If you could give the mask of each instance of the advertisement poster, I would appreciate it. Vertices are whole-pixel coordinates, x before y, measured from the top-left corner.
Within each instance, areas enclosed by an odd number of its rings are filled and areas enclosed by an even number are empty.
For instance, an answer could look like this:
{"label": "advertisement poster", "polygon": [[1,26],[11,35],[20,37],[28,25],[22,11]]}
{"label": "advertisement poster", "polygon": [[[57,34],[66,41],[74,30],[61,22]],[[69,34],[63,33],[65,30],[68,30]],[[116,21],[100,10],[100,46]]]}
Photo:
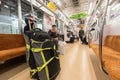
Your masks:
{"label": "advertisement poster", "polygon": [[44,16],[44,29],[47,33],[51,28],[51,27],[55,22],[55,18],[45,13]]}

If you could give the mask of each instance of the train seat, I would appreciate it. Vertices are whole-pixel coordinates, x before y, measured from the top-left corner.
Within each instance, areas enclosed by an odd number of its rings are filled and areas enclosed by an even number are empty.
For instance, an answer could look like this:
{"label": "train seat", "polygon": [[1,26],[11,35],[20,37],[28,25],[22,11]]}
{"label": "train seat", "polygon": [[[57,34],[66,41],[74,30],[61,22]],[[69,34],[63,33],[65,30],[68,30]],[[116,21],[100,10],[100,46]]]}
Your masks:
{"label": "train seat", "polygon": [[26,50],[25,45],[25,43],[23,35],[19,34],[0,34],[0,62],[1,62],[17,57],[23,55],[25,55]]}
{"label": "train seat", "polygon": [[[120,61],[119,63],[120,57],[120,36],[114,35],[111,35],[107,36],[104,42],[104,44],[102,48],[102,52],[103,54],[102,55],[103,63],[108,72],[111,76],[113,80],[120,80]],[[99,45],[95,44],[92,44],[90,45],[93,50],[96,54],[98,56]]]}

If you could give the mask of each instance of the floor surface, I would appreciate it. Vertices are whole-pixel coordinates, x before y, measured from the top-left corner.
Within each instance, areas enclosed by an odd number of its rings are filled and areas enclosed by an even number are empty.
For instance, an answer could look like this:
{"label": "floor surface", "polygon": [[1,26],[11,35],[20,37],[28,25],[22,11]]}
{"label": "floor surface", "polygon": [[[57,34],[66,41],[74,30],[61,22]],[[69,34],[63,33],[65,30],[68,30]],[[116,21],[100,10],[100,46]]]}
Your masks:
{"label": "floor surface", "polygon": [[[98,79],[97,75],[96,70],[94,67],[95,67],[92,60],[91,59],[91,55],[93,59],[95,56],[96,58],[95,54],[93,58],[93,54],[94,54],[92,51],[87,45],[83,45],[79,42],[77,42],[72,44],[67,44],[65,50],[65,52],[61,55],[60,56],[61,71],[56,79],[57,80],[98,80]],[[2,73],[1,75],[0,73],[0,80],[32,80],[34,79],[30,79],[29,73],[29,69],[26,64],[27,63],[24,63],[17,66],[14,68]],[[104,76],[103,78],[103,79],[100,80],[110,80],[108,79],[104,79]],[[97,67],[100,65],[98,64],[95,66]],[[7,76],[8,74],[8,78]],[[103,76],[105,75],[101,75]],[[99,72],[98,73],[99,75]]]}

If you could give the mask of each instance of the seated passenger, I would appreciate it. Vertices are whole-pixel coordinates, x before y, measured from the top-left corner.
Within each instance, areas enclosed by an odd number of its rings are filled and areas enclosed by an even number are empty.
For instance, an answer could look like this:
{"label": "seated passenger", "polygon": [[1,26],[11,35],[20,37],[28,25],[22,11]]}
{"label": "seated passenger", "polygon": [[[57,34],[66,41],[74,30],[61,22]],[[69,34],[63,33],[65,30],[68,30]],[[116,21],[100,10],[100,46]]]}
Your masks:
{"label": "seated passenger", "polygon": [[48,33],[51,37],[52,39],[56,41],[57,39],[58,41],[58,32],[56,26],[57,25],[52,25],[52,29],[49,30]]}
{"label": "seated passenger", "polygon": [[73,32],[69,31],[67,34],[67,35],[70,40],[65,42],[69,43],[73,43],[75,39],[75,35],[74,37]]}
{"label": "seated passenger", "polygon": [[58,32],[56,26],[57,25],[52,25],[52,29],[49,30],[48,33],[50,36],[54,41],[56,45],[56,46],[58,50]]}

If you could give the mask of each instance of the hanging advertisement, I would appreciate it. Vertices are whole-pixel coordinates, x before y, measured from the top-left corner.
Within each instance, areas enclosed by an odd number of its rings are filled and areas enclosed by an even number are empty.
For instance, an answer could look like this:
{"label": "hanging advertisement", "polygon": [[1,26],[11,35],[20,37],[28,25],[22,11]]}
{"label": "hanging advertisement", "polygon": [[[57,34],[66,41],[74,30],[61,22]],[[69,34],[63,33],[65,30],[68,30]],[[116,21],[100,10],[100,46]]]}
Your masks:
{"label": "hanging advertisement", "polygon": [[58,30],[59,34],[63,34],[64,32],[63,26],[64,28],[64,23],[58,20],[57,21],[57,25],[56,23]]}
{"label": "hanging advertisement", "polygon": [[48,2],[47,6],[53,11],[56,11],[56,7],[52,2]]}
{"label": "hanging advertisement", "polygon": [[44,29],[47,33],[51,28],[51,27],[55,22],[55,18],[45,13],[44,16]]}
{"label": "hanging advertisement", "polygon": [[59,18],[60,19],[64,21],[65,18],[61,11],[57,9],[55,12]]}
{"label": "hanging advertisement", "polygon": [[62,21],[56,20],[55,22],[57,26],[57,29],[59,34],[59,38],[62,40],[64,40],[64,23]]}

